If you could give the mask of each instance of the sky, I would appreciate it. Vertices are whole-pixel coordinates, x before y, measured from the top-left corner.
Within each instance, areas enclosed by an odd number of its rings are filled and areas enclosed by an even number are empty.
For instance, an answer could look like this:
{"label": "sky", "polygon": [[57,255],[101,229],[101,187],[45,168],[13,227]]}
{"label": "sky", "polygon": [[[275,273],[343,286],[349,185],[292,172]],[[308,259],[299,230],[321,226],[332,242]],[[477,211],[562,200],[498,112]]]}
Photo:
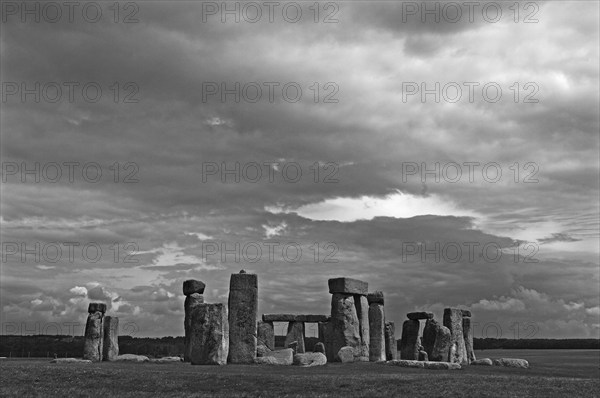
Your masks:
{"label": "sky", "polygon": [[160,337],[183,335],[183,280],[196,279],[206,282],[205,302],[227,302],[230,275],[243,269],[259,275],[259,313],[330,313],[327,279],[342,276],[368,281],[370,291],[384,291],[386,319],[395,322],[397,339],[407,311],[432,311],[440,321],[445,306],[472,310],[475,337],[600,338],[599,159],[599,2],[587,1],[475,2],[470,6],[432,2],[262,2],[141,1],[115,4],[101,1],[72,7],[3,1],[0,44],[2,93],[0,154],[2,158],[1,221],[2,256],[0,289],[2,334],[83,334],[88,302],[106,302],[109,314],[120,318],[121,335]]}

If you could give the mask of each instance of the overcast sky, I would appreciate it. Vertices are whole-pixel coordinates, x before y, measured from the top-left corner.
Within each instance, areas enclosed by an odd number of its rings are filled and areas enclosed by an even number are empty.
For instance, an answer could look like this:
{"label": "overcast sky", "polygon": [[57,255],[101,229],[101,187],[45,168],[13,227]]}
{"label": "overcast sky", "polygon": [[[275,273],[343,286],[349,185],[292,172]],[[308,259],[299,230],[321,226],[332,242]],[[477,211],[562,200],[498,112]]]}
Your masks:
{"label": "overcast sky", "polygon": [[382,2],[299,2],[269,7],[260,2],[244,7],[229,1],[230,15],[217,3],[140,1],[115,9],[112,2],[100,2],[81,10],[43,8],[22,14],[20,1],[3,10],[1,45],[2,264],[1,277],[2,332],[55,331],[48,323],[81,322],[74,333],[82,334],[89,301],[106,301],[112,314],[138,336],[183,335],[183,280],[204,280],[206,302],[227,302],[229,275],[242,269],[259,274],[259,313],[330,313],[327,278],[346,276],[368,281],[370,290],[382,290],[386,296],[386,318],[396,322],[397,337],[407,311],[431,310],[439,320],[448,305],[472,309],[476,337],[599,338],[599,9],[596,1],[522,2],[517,12],[512,1],[458,8],[428,2],[432,14],[421,15],[421,3]]}

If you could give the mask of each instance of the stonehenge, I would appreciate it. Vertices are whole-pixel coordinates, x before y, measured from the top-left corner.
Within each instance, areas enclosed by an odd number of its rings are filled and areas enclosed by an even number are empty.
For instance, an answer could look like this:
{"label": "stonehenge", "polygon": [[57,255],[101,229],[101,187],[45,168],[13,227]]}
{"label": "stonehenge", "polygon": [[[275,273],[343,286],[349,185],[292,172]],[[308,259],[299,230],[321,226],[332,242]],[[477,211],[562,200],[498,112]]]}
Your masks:
{"label": "stonehenge", "polygon": [[191,310],[191,331],[189,340],[190,346],[190,360],[193,365],[226,365],[230,346],[229,323],[227,313],[227,307],[221,303],[215,304],[199,304]]}
{"label": "stonehenge", "polygon": [[469,362],[468,360],[463,330],[463,313],[461,309],[453,308],[444,308],[443,323],[450,331],[451,335],[451,352],[448,361],[450,362],[463,364]]}
{"label": "stonehenge", "polygon": [[249,274],[242,270],[240,273],[231,275],[228,305],[229,333],[229,353],[228,362],[237,364],[252,363],[256,357],[257,339],[256,321],[257,317],[258,301],[258,279],[256,274]]}
{"label": "stonehenge", "polygon": [[102,303],[89,303],[88,308],[88,315],[84,335],[83,359],[94,362],[107,361],[113,361],[119,356],[118,335],[118,317],[105,316],[106,308],[106,304]]}
{"label": "stonehenge", "polygon": [[395,337],[395,326],[394,322],[385,322],[385,340],[386,360],[397,360],[397,345]]}
{"label": "stonehenge", "polygon": [[190,344],[191,328],[191,314],[192,310],[196,305],[204,303],[203,295],[205,287],[203,282],[195,280],[187,280],[183,282],[183,292],[186,297],[184,303],[184,361],[189,363],[191,356],[190,352],[191,348]]}
{"label": "stonehenge", "polygon": [[118,334],[119,320],[117,317],[106,316],[104,317],[103,334],[103,361],[114,361],[119,355]]}
{"label": "stonehenge", "polygon": [[305,338],[305,323],[313,323],[328,322],[330,317],[326,315],[300,314],[262,314],[262,320],[258,324],[258,337],[260,345],[261,338],[265,339],[268,334],[269,344],[272,338],[272,347],[267,344],[263,344],[274,350],[274,344],[273,322],[288,322],[288,327],[284,347],[289,348],[291,343],[296,342],[296,347],[297,353],[306,353]]}
{"label": "stonehenge", "polygon": [[369,361],[385,361],[387,356],[386,353],[386,344],[385,327],[386,329],[385,317],[383,305],[384,303],[383,292],[379,291],[367,295],[367,299],[369,304],[369,310],[368,314],[370,339],[369,352]]}

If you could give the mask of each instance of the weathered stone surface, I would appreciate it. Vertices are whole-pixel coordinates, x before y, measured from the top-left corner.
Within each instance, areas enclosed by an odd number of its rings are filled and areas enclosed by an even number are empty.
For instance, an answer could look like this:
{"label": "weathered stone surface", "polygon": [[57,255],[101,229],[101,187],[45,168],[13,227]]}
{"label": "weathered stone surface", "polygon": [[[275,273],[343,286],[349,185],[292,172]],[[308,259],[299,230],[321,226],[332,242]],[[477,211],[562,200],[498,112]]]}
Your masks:
{"label": "weathered stone surface", "polygon": [[311,353],[307,353],[299,354],[294,355],[293,360],[293,365],[298,365],[303,367],[320,366],[324,365],[328,362],[326,356],[322,353],[316,352]]}
{"label": "weathered stone surface", "polygon": [[349,346],[345,346],[341,348],[340,349],[337,354],[338,361],[342,362],[343,363],[353,362],[355,357],[354,352],[354,348]]}
{"label": "weathered stone surface", "polygon": [[288,329],[285,341],[285,348],[290,347],[291,342],[297,342],[297,347],[296,345],[295,353],[304,353],[305,351],[304,332],[305,334],[304,327],[304,322],[290,322],[288,325]]}
{"label": "weathered stone surface", "polygon": [[[463,318],[461,309],[451,308],[444,308],[443,324],[450,330],[451,336],[451,352],[448,360],[449,362],[465,364],[468,363],[466,348],[463,333],[462,322]],[[452,346],[455,346],[455,350],[452,350]]]}
{"label": "weathered stone surface", "polygon": [[373,303],[384,305],[384,295],[382,291],[375,291],[367,294],[367,298],[368,302],[369,305]]}
{"label": "weathered stone surface", "polygon": [[337,353],[334,349],[334,342],[333,344],[334,337],[333,324],[330,320],[330,322],[321,322],[318,324],[319,330],[319,337],[321,341],[325,347],[325,353],[329,362],[335,361]]}
{"label": "weathered stone surface", "polygon": [[260,344],[258,345],[257,346],[257,357],[261,357],[266,355],[267,353],[271,351],[267,346]]}
{"label": "weathered stone surface", "polygon": [[523,359],[511,358],[502,358],[498,359],[494,359],[492,363],[496,366],[500,366],[518,368],[529,368],[529,364],[527,360]]}
{"label": "weathered stone surface", "polygon": [[95,362],[102,361],[103,347],[103,337],[104,332],[103,323],[103,313],[99,311],[95,312],[89,313],[86,324],[84,342],[83,359],[87,359]]}
{"label": "weathered stone surface", "polygon": [[451,334],[449,329],[443,325],[439,325],[439,329],[437,329],[437,333],[434,345],[431,353],[429,356],[430,361],[448,361],[450,357],[450,350],[452,345],[451,340]]}
{"label": "weathered stone surface", "polygon": [[197,293],[201,295],[204,293],[205,288],[205,284],[201,281],[195,280],[190,279],[183,282],[183,294],[187,296],[191,295],[192,294]]}
{"label": "weathered stone surface", "polygon": [[485,358],[481,359],[475,360],[470,363],[470,365],[491,366],[494,364],[490,358],[489,358]]}
{"label": "weathered stone surface", "polygon": [[412,312],[407,314],[407,318],[411,320],[422,320],[433,319],[434,315],[430,312]]}
{"label": "weathered stone surface", "polygon": [[262,314],[262,320],[266,322],[307,322],[311,323],[326,322],[331,318],[327,315],[298,314]]}
{"label": "weathered stone surface", "polygon": [[152,363],[156,363],[161,364],[166,363],[181,362],[182,360],[182,358],[175,356],[170,356],[166,357],[149,359],[149,362]]}
{"label": "weathered stone surface", "polygon": [[92,363],[92,361],[91,360],[75,358],[56,358],[52,360],[51,359],[50,363],[82,363],[86,364],[88,363]]}
{"label": "weathered stone surface", "polygon": [[417,368],[421,368],[435,370],[458,370],[462,368],[460,364],[455,363],[443,362],[422,361],[410,360],[392,360],[385,362],[385,364],[395,366]]}
{"label": "weathered stone surface", "polygon": [[326,352],[324,343],[320,342],[319,342],[315,344],[313,352],[321,353],[325,354]]}
{"label": "weathered stone surface", "polygon": [[102,303],[89,303],[88,309],[88,313],[92,314],[90,313],[101,312],[103,315],[106,311],[106,307],[107,308],[106,304]]}
{"label": "weathered stone surface", "polygon": [[425,323],[422,336],[422,344],[424,349],[430,357],[432,353],[434,344],[438,333],[438,328],[442,325],[439,325],[437,321],[433,319],[428,319]]}
{"label": "weathered stone surface", "polygon": [[468,310],[463,310],[465,309],[461,310],[462,312],[463,317],[471,317],[471,312]]}
{"label": "weathered stone surface", "polygon": [[385,323],[384,306],[378,302],[374,302],[369,305],[369,329],[370,337],[369,356],[369,360],[374,362],[386,360]]}
{"label": "weathered stone surface", "polygon": [[355,350],[356,356],[360,356],[361,350],[361,340],[359,320],[355,304],[354,295],[337,293],[332,295],[331,317],[332,333],[332,349],[336,354],[343,347],[348,346]]}
{"label": "weathered stone surface", "polygon": [[418,320],[406,320],[403,324],[401,340],[400,347],[400,358],[406,360],[418,360],[419,336],[419,332],[420,324]]}
{"label": "weathered stone surface", "polygon": [[[191,313],[190,354],[191,363],[195,365],[225,365],[227,362],[229,347],[229,326],[227,312],[227,307],[221,303],[216,304],[199,304],[193,308]],[[252,355],[256,357],[256,350]]]}
{"label": "weathered stone surface", "polygon": [[128,362],[147,362],[150,360],[147,356],[131,354],[123,354],[118,356],[115,360],[117,361]]}
{"label": "weathered stone surface", "polygon": [[428,355],[424,350],[420,350],[418,353],[418,360],[421,361],[429,361]]}
{"label": "weathered stone surface", "polygon": [[298,351],[298,342],[296,340],[289,342],[286,346],[287,348],[291,348],[294,352],[294,356]]}
{"label": "weathered stone surface", "polygon": [[341,278],[328,279],[329,293],[334,294],[338,293],[345,294],[352,294],[367,295],[368,291],[368,283],[358,280],[350,278],[341,277]]}
{"label": "weathered stone surface", "polygon": [[362,358],[358,360],[369,361],[370,341],[369,318],[369,305],[366,296],[356,295],[354,296],[355,304],[357,307],[357,316],[359,320],[360,334],[361,341],[360,342],[358,357]]}
{"label": "weathered stone surface", "polygon": [[386,360],[393,360],[397,359],[397,343],[395,337],[395,326],[394,322],[388,321],[390,322],[385,322],[385,340]]}
{"label": "weathered stone surface", "polygon": [[[204,299],[202,294],[197,293],[193,293],[185,297],[184,306],[184,361],[188,363],[191,359],[191,348],[190,344],[191,328],[191,313],[193,308],[200,304],[204,304]],[[185,281],[184,286],[185,288]]]}
{"label": "weathered stone surface", "polygon": [[258,321],[257,326],[257,345],[263,345],[271,350],[275,350],[275,338],[273,322],[263,321]]}
{"label": "weathered stone surface", "polygon": [[462,322],[463,331],[463,335],[465,346],[467,360],[468,364],[476,359],[473,346],[473,333],[471,325],[471,317],[463,317]]}
{"label": "weathered stone surface", "polygon": [[238,273],[240,274],[231,274],[228,306],[229,314],[229,355],[228,362],[233,363],[253,363],[256,356],[257,336],[256,324],[258,301],[258,283],[256,274]]}
{"label": "weathered stone surface", "polygon": [[119,320],[117,317],[105,316],[103,322],[104,331],[103,332],[103,361],[114,361],[119,354],[118,336],[119,324]]}
{"label": "weathered stone surface", "polygon": [[273,365],[293,365],[293,350],[288,348],[283,350],[273,351],[268,352],[265,356],[261,357],[257,357],[254,362],[258,364]]}

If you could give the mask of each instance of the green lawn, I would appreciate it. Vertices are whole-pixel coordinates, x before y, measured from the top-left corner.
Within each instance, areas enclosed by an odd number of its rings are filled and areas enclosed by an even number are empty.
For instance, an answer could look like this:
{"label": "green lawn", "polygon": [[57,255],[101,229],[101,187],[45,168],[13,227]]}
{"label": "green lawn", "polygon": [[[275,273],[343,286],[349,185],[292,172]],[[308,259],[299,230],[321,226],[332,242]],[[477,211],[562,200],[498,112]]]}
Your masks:
{"label": "green lawn", "polygon": [[125,397],[158,396],[186,397],[200,396],[241,397],[257,396],[266,397],[326,397],[331,396],[348,397],[361,396],[476,397],[550,397],[600,397],[599,351],[558,350],[550,352],[527,350],[510,351],[492,350],[477,353],[479,357],[520,357],[530,360],[531,369],[513,369],[493,367],[466,367],[459,371],[440,371],[402,368],[371,363],[340,364],[336,363],[314,368],[284,367],[269,367],[253,365],[232,365],[221,367],[197,366],[181,363],[160,364],[144,363],[49,364],[47,360],[0,359],[0,396],[114,396]]}

